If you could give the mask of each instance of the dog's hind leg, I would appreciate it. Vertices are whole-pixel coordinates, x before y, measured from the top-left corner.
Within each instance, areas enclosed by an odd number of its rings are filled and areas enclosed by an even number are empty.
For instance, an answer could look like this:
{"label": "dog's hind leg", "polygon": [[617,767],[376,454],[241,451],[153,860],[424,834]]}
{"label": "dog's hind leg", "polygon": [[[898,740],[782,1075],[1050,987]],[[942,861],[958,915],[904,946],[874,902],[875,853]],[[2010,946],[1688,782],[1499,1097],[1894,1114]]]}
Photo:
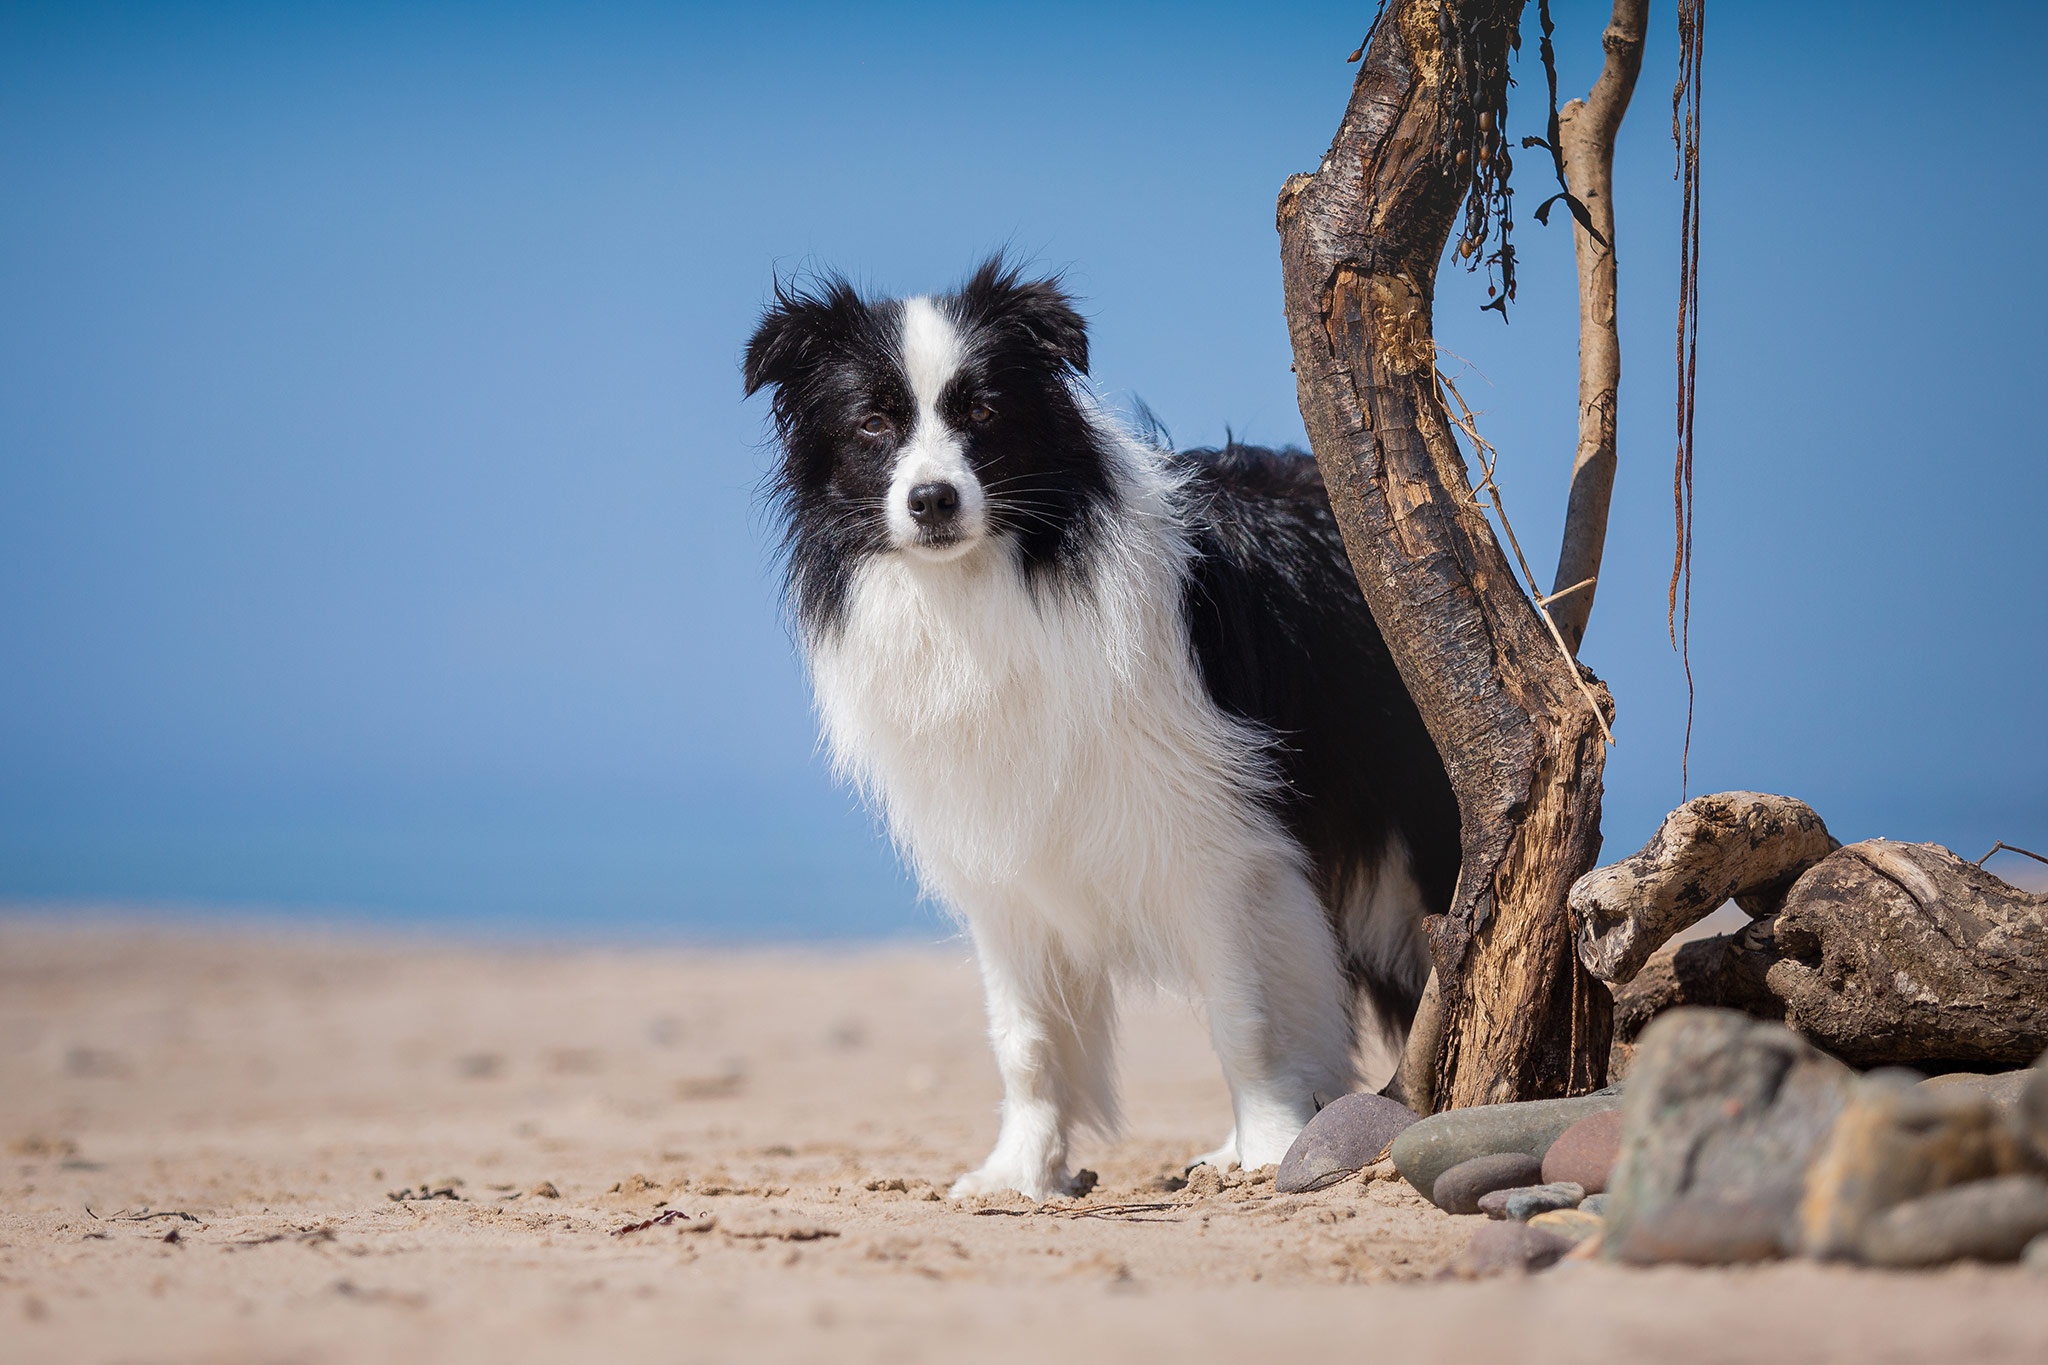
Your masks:
{"label": "dog's hind leg", "polygon": [[987,998],[991,1036],[1004,1088],[1000,1133],[994,1148],[981,1167],[959,1178],[950,1189],[954,1198],[1009,1189],[1039,1200],[1073,1191],[1067,1166],[1069,1135],[1080,1125],[1111,1131],[1116,1122],[1112,1056],[1115,1010],[1113,987],[1105,974],[1078,969],[1052,946],[977,925],[975,935]]}
{"label": "dog's hind leg", "polygon": [[1354,1029],[1349,992],[1335,936],[1310,883],[1292,860],[1275,855],[1245,877],[1239,897],[1213,907],[1197,968],[1213,1041],[1232,1093],[1235,1127],[1232,1140],[1205,1159],[1226,1166],[1233,1157],[1247,1170],[1278,1162],[1315,1112],[1317,1093],[1330,1097],[1349,1093],[1355,1084]]}

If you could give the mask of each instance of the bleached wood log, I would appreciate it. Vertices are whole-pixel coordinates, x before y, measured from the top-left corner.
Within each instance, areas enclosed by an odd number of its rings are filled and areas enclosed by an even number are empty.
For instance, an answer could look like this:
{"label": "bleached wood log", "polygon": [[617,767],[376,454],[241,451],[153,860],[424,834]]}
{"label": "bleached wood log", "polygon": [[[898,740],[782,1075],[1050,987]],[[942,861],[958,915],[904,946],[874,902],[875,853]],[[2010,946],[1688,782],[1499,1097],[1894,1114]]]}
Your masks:
{"label": "bleached wood log", "polygon": [[1847,846],[1812,868],[1794,885],[1772,927],[1778,959],[1765,977],[1771,993],[1783,1002],[1787,1023],[1851,1065],[2027,1065],[2048,1046],[2048,895],[2024,892],[1937,845],[1871,840]]}
{"label": "bleached wood log", "polygon": [[1811,807],[1792,798],[1753,792],[1727,792],[1697,797],[1671,813],[1643,849],[1622,862],[1595,869],[1575,882],[1567,898],[1576,928],[1579,959],[1591,974],[1612,985],[1629,983],[1658,948],[1732,897],[1755,917],[1775,913],[1786,891],[1799,876],[1839,846]]}

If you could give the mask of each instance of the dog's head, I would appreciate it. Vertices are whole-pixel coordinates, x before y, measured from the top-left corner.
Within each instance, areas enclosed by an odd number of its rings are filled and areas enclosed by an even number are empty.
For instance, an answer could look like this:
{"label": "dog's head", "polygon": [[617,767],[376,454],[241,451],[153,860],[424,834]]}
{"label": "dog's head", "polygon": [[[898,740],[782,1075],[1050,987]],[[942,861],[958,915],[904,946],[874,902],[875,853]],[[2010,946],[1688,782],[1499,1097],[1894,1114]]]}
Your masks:
{"label": "dog's head", "polygon": [[[934,564],[960,558],[995,540],[1013,539],[1026,566],[1053,565],[1070,550],[1084,512],[1108,490],[1108,470],[1075,387],[1089,365],[1086,326],[1056,279],[1026,280],[996,257],[952,294],[896,300],[866,300],[841,278],[827,278],[804,290],[780,287],[747,348],[743,371],[748,395],[772,385],[774,418],[785,458],[776,483],[787,519],[793,559],[903,553]],[[793,563],[793,587],[803,589],[803,564]]]}

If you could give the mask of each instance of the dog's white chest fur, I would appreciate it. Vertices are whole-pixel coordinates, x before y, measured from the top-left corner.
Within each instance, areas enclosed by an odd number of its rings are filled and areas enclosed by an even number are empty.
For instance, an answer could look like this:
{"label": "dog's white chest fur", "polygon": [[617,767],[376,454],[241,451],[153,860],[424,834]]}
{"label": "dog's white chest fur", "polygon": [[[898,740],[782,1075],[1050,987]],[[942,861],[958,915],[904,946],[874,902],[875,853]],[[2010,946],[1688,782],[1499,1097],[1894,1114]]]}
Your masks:
{"label": "dog's white chest fur", "polygon": [[1269,853],[1282,839],[1258,801],[1268,781],[1255,732],[1216,709],[1195,674],[1179,612],[1181,547],[1161,522],[1134,517],[1130,534],[1096,559],[1087,588],[1028,587],[1003,543],[988,543],[966,558],[936,565],[899,554],[871,559],[859,569],[842,631],[812,648],[811,663],[822,717],[834,760],[880,804],[927,888],[972,921],[998,915],[1041,928],[1072,952],[1102,956],[1148,973],[1175,973],[1190,957],[1184,919],[1204,897],[1190,888],[1243,878],[1249,852]]}

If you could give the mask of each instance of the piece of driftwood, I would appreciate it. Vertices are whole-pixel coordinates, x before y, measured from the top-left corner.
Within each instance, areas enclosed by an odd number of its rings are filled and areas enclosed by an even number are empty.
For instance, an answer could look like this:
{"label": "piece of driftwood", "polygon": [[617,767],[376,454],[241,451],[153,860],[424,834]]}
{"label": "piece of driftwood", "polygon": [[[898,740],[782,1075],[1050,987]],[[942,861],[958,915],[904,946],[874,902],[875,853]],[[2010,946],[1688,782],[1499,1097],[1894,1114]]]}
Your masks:
{"label": "piece of driftwood", "polygon": [[1559,113],[1559,149],[1570,189],[1585,206],[1591,226],[1573,223],[1579,306],[1578,442],[1572,469],[1568,508],[1552,593],[1551,613],[1562,635],[1575,654],[1582,642],[1598,585],[1617,458],[1616,422],[1621,355],[1617,321],[1616,231],[1612,193],[1613,148],[1640,70],[1647,29],[1648,0],[1614,0],[1610,22],[1603,34],[1604,62],[1601,74],[1585,100],[1570,100]]}
{"label": "piece of driftwood", "polygon": [[2025,892],[1936,845],[1873,840],[1846,846],[1808,871],[1792,888],[1772,927],[1778,959],[1767,971],[1768,988],[1783,1004],[1785,1020],[1820,1046],[1853,1065],[2027,1065],[2048,1046],[2048,895]]}
{"label": "piece of driftwood", "polygon": [[1787,797],[1740,791],[1699,796],[1671,813],[1644,847],[1628,859],[1590,872],[1570,888],[1569,904],[1576,927],[1579,959],[1593,975],[1615,986],[1630,982],[1659,947],[1733,897],[1754,917],[1774,914],[1792,882],[1838,847],[1820,817],[1806,804]]}
{"label": "piece of driftwood", "polygon": [[1429,923],[1442,1020],[1432,1076],[1416,1080],[1435,1109],[1580,1093],[1604,1083],[1611,998],[1578,964],[1564,894],[1598,855],[1605,691],[1590,694],[1520,586],[1480,507],[1438,383],[1432,316],[1437,269],[1477,165],[1505,152],[1499,120],[1521,0],[1394,0],[1373,32],[1337,133],[1316,174],[1291,177],[1277,208],[1286,304],[1302,415],[1360,586],[1446,766],[1461,808],[1462,872],[1450,908]]}

